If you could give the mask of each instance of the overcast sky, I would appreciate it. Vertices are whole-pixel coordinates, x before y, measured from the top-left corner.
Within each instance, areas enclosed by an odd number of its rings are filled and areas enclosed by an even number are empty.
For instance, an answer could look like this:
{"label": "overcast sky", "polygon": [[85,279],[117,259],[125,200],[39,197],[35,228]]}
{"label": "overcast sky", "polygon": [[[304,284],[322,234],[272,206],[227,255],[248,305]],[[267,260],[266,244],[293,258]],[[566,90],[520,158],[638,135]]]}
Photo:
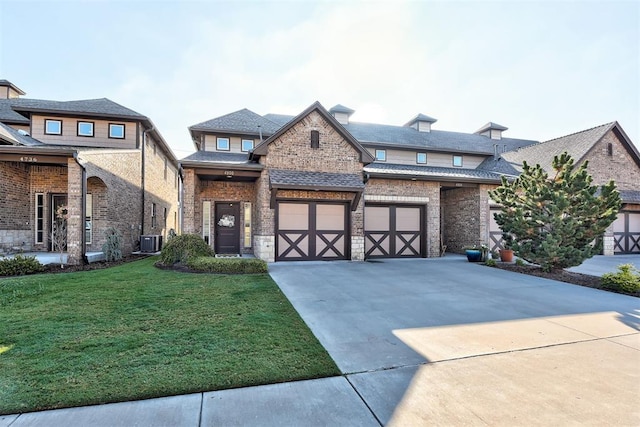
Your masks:
{"label": "overcast sky", "polygon": [[259,114],[274,113],[297,114],[318,99],[327,109],[338,103],[356,110],[351,120],[401,125],[420,112],[438,119],[433,129],[473,132],[490,120],[508,127],[507,137],[546,140],[618,120],[636,146],[640,145],[640,1],[561,2],[405,1],[366,2],[346,1],[70,1],[0,0],[0,78],[8,79],[33,98],[64,100],[106,97],[151,118],[180,159],[195,150],[186,127],[245,107]]}

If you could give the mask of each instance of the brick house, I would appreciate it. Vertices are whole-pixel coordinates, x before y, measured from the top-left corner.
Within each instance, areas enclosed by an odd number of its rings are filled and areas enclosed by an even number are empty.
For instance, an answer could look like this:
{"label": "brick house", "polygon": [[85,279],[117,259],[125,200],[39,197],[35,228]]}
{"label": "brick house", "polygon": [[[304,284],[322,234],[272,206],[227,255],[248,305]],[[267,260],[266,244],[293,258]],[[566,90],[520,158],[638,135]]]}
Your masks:
{"label": "brick house", "polygon": [[[523,158],[542,160],[542,154],[551,155],[550,145],[561,151],[567,150],[577,159],[590,161],[590,171],[599,183],[615,178],[625,199],[625,210],[609,234],[608,253],[613,252],[615,229],[624,228],[625,238],[633,240],[640,229],[634,212],[640,205],[640,156],[618,123],[613,123],[579,133],[580,145],[570,136],[547,142],[508,138],[502,135],[508,128],[490,122],[474,133],[449,132],[431,129],[436,120],[420,113],[402,126],[350,122],[353,110],[340,105],[327,110],[317,102],[295,117],[273,114],[262,116],[246,109],[191,126],[190,131],[198,152],[180,161],[184,174],[184,232],[201,234],[217,253],[251,253],[268,261],[349,259],[354,260],[384,257],[438,257],[444,249],[458,253],[466,245],[491,242],[498,245],[488,191],[499,185],[502,176],[516,177]],[[638,252],[637,244],[625,245],[615,242],[616,252]]]}
{"label": "brick house", "polygon": [[51,229],[57,207],[65,204],[68,208],[67,231],[68,263],[83,263],[86,252],[101,251],[107,228],[114,227],[123,235],[123,253],[128,254],[139,248],[141,235],[166,235],[170,229],[179,230],[179,192],[181,177],[178,160],[149,118],[105,98],[64,102],[24,98],[25,93],[10,82],[0,79],[0,200],[0,251],[51,251]]}

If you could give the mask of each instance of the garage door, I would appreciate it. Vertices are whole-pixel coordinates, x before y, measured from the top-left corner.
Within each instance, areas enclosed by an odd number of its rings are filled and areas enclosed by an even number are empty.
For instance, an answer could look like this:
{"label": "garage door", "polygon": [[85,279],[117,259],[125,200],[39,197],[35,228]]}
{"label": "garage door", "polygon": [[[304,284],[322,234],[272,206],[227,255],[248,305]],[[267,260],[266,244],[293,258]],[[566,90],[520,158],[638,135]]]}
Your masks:
{"label": "garage door", "polygon": [[374,258],[425,257],[425,239],[423,227],[423,206],[390,206],[368,205],[365,208],[365,219],[364,223],[365,233],[365,258]]}
{"label": "garage door", "polygon": [[305,202],[279,202],[277,206],[277,222],[276,261],[299,260],[339,260],[348,259],[348,244],[349,240],[348,225],[348,205],[343,203]]}
{"label": "garage door", "polygon": [[614,244],[614,253],[625,254],[640,254],[640,212],[629,212],[621,211],[613,224]]}

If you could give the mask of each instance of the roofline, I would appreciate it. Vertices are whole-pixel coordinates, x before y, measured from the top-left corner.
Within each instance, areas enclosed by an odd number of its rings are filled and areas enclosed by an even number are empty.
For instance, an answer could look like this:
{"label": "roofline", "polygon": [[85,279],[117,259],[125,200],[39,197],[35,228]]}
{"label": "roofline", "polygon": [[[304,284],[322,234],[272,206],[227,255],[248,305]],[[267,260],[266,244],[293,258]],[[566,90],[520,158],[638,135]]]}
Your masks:
{"label": "roofline", "polygon": [[11,107],[15,112],[24,111],[32,113],[45,113],[53,115],[76,115],[90,117],[95,117],[112,118],[121,120],[138,121],[149,120],[147,116],[141,115],[134,116],[132,115],[124,115],[105,113],[99,113],[76,110],[67,110],[47,109],[31,107],[24,107],[17,105],[11,105]]}
{"label": "roofline", "polygon": [[[229,130],[210,128],[204,128],[192,126],[187,129],[192,133],[194,132],[211,133],[228,134],[244,136],[254,136],[259,137],[261,133],[257,132],[256,133],[248,132],[244,132]],[[262,135],[265,136],[269,136],[272,134],[263,132]]]}
{"label": "roofline", "polygon": [[617,130],[624,141],[625,142],[630,153],[635,159],[639,167],[640,165],[640,152],[637,147],[633,144],[631,140],[621,126],[616,120],[611,128]]}
{"label": "roofline", "polygon": [[[23,118],[25,119],[0,119],[0,123],[7,124],[15,124],[26,125],[30,125],[31,121],[27,118]],[[15,112],[18,114],[20,113]]]}
{"label": "roofline", "polygon": [[430,181],[453,182],[487,184],[501,184],[501,178],[492,179],[484,178],[462,177],[455,177],[439,175],[429,175],[401,174],[392,172],[372,171],[364,171],[369,177],[405,180]]}
{"label": "roofline", "polygon": [[11,145],[0,145],[0,153],[32,154],[50,155],[65,156],[72,158],[77,156],[77,151],[72,149],[45,148],[41,146],[27,146],[19,145],[21,146]]}
{"label": "roofline", "polygon": [[25,92],[16,86],[16,85],[9,81],[5,79],[4,80],[4,81],[0,83],[0,86],[10,87],[12,89],[22,96],[27,94]]}
{"label": "roofline", "polygon": [[330,124],[334,130],[350,143],[360,154],[360,162],[364,164],[372,163],[375,159],[361,143],[355,138],[317,101],[316,101],[299,114],[284,125],[275,133],[256,146],[252,152],[251,157],[255,155],[266,155],[268,145],[273,141],[289,130],[303,118],[310,114],[312,111],[317,110],[323,117]]}
{"label": "roofline", "polygon": [[264,169],[264,165],[256,163],[246,164],[232,164],[226,163],[204,162],[191,160],[189,161],[183,161],[179,162],[181,167],[192,168],[208,169],[225,170],[223,169],[231,170],[235,170],[260,171]]}

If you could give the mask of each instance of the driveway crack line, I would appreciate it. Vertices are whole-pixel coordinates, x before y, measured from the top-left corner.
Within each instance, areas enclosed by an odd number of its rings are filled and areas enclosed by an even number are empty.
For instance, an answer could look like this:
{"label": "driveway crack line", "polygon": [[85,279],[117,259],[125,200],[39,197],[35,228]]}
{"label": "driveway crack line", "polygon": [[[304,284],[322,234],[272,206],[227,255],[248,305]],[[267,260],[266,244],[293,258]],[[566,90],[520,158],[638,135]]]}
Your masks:
{"label": "driveway crack line", "polygon": [[354,385],[345,374],[343,376],[364,404],[381,427],[384,425],[367,402]]}

